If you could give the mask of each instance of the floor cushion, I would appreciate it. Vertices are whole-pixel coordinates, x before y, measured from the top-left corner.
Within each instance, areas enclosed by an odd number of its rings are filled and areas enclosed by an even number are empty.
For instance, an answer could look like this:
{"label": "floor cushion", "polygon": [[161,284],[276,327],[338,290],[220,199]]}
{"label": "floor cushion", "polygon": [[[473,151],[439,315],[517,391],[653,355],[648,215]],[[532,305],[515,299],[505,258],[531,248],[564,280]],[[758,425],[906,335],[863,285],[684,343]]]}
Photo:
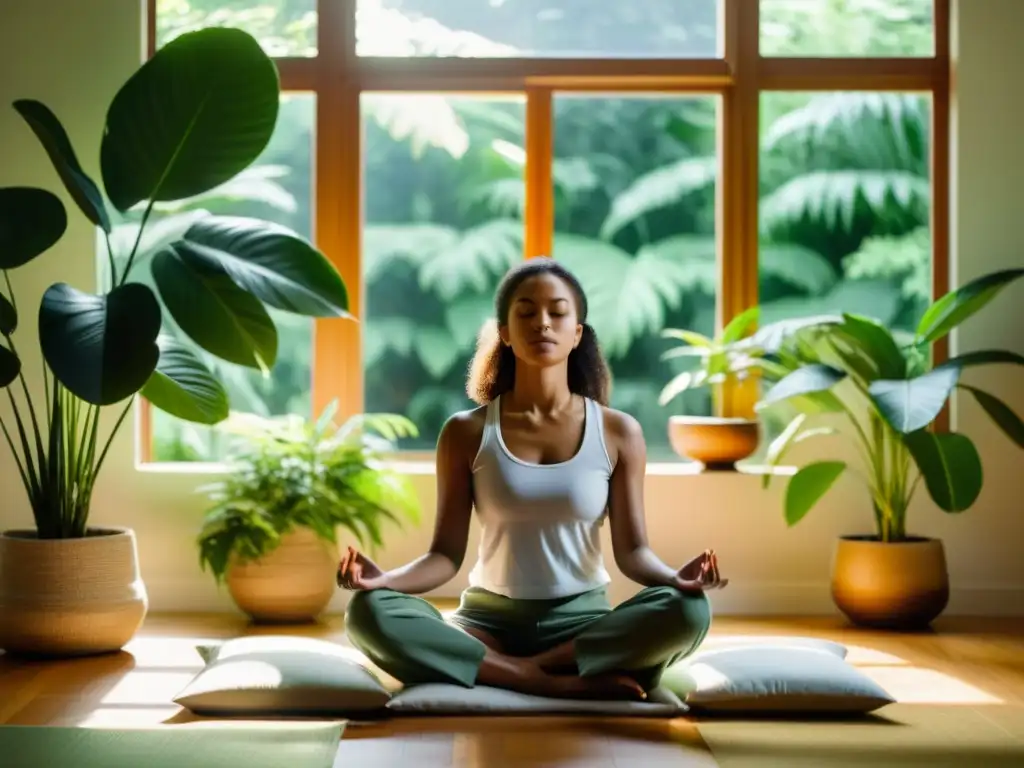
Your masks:
{"label": "floor cushion", "polygon": [[619,701],[572,700],[537,696],[484,686],[477,686],[471,689],[449,684],[426,684],[407,688],[394,696],[386,707],[393,713],[427,715],[528,715],[551,714],[596,714],[612,716],[673,717],[686,713],[686,706],[675,694],[663,688],[652,690],[645,702]]}
{"label": "floor cushion", "polygon": [[660,684],[675,693],[696,713],[729,712],[796,712],[842,714],[868,713],[893,702],[893,697],[874,681],[835,653],[815,647],[791,645],[751,645],[702,650],[666,671]]}
{"label": "floor cushion", "polygon": [[383,710],[392,696],[374,674],[361,663],[359,652],[345,646],[317,639],[285,636],[254,636],[230,640],[222,644],[201,646],[198,650],[208,663],[175,697],[174,702],[199,715],[280,715],[351,714]]}

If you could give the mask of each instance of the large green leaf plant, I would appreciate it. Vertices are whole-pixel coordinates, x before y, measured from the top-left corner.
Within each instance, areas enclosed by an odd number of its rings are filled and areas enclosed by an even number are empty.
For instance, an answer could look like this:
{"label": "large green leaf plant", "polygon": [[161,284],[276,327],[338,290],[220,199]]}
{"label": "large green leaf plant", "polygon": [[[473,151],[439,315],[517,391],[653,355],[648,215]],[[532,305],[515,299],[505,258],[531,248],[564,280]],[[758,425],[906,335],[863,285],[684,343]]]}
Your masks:
{"label": "large green leaf plant", "polygon": [[[210,215],[199,218],[148,253],[142,248],[154,208],[206,194],[243,173],[265,149],[277,122],[280,87],[276,68],[251,35],[233,28],[212,28],[183,34],[160,49],[124,83],[109,106],[99,151],[103,190],[86,174],[59,119],[44,103],[26,99],[13,104],[40,141],[69,196],[106,242],[108,272],[98,294],[58,281],[45,291],[38,312],[39,341],[44,361],[42,403],[31,395],[15,340],[21,314],[7,273],[28,263],[58,243],[69,221],[62,201],[50,191],[28,187],[0,188],[0,263],[7,295],[0,289],[0,387],[6,388],[14,422],[0,424],[24,482],[40,539],[73,538],[87,535],[92,492],[111,442],[140,392],[156,407],[184,420],[211,425],[228,418],[229,404],[225,389],[193,350],[195,346],[227,362],[267,372],[276,363],[278,333],[266,307],[309,317],[348,317],[347,289],[338,272],[319,251],[292,231],[256,219]],[[127,254],[116,252],[112,232],[124,221],[138,222],[137,234]],[[121,410],[105,442],[100,440],[100,414],[117,403]]]}
{"label": "large green leaf plant", "polygon": [[[934,430],[933,423],[957,388],[971,394],[990,418],[1019,447],[1024,448],[1024,422],[1011,408],[995,396],[961,380],[965,368],[989,364],[1024,365],[1024,357],[1011,351],[995,349],[966,352],[933,366],[933,345],[993,300],[1009,284],[1024,274],[1024,269],[1011,269],[984,275],[937,299],[924,313],[912,338],[902,345],[886,326],[868,317],[846,314],[805,327],[786,337],[777,353],[759,361],[772,384],[758,405],[763,410],[783,403],[796,404],[798,413],[769,447],[767,463],[775,468],[797,442],[837,432],[833,427],[813,423],[823,414],[840,417],[857,450],[861,466],[852,468],[842,460],[816,460],[804,465],[789,479],[784,498],[785,519],[790,526],[800,522],[847,469],[856,472],[871,493],[877,538],[885,543],[907,540],[907,511],[922,479],[933,502],[947,514],[968,510],[979,497],[984,480],[980,455],[968,435]],[[763,484],[769,485],[771,475],[766,473]]]}
{"label": "large green leaf plant", "polygon": [[383,545],[382,522],[399,523],[418,520],[419,504],[408,477],[388,466],[384,457],[395,450],[397,439],[417,436],[416,426],[403,416],[391,414],[359,414],[338,426],[334,419],[337,409],[333,402],[314,423],[298,416],[270,418],[236,413],[222,428],[238,440],[229,460],[230,471],[226,478],[203,488],[213,503],[208,510],[197,541],[202,569],[207,570],[221,583],[232,563],[256,560],[275,549],[285,535],[299,528],[309,529],[321,539],[336,545],[338,528],[348,530],[362,546],[373,548]]}

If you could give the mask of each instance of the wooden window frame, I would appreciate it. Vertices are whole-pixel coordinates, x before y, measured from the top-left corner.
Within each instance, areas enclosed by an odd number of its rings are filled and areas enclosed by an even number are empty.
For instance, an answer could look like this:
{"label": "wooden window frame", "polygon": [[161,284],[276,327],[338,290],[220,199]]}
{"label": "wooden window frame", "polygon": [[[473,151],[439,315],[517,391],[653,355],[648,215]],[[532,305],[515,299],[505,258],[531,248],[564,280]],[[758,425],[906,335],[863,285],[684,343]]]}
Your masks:
{"label": "wooden window frame", "polygon": [[[551,253],[554,217],[552,177],[553,141],[552,97],[554,92],[635,92],[718,94],[721,103],[718,136],[718,293],[716,323],[720,329],[732,317],[758,302],[758,207],[759,113],[761,93],[775,91],[884,91],[917,92],[931,96],[930,169],[930,209],[932,294],[939,297],[949,288],[950,0],[933,0],[934,52],[929,58],[771,57],[760,54],[760,3],[756,0],[719,0],[720,59],[393,58],[356,56],[355,0],[318,0],[317,56],[276,58],[282,90],[315,93],[314,229],[317,246],[338,269],[349,288],[352,314],[360,319],[364,301],[361,256],[362,214],[362,123],[360,99],[363,92],[518,93],[526,97],[526,161],[525,258]],[[364,400],[360,324],[342,319],[319,319],[315,322],[311,404],[315,414],[337,399],[341,418],[362,412]],[[756,382],[727,390],[717,408],[722,416],[750,415],[757,398]],[[150,406],[143,398],[138,415],[137,454],[142,464],[151,461],[152,437]],[[147,0],[147,40],[150,53],[156,48],[156,0]],[[948,341],[936,343],[937,360],[948,358]],[[938,429],[948,428],[948,409],[935,423]]]}

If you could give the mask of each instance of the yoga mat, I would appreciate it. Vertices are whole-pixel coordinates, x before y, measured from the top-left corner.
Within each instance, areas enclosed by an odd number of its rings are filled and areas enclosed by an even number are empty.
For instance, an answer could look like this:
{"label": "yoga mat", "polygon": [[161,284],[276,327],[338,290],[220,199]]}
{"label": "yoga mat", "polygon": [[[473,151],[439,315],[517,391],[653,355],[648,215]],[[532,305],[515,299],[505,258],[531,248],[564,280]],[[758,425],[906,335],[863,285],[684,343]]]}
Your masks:
{"label": "yoga mat", "polygon": [[787,768],[847,768],[869,766],[897,768],[1019,768],[1024,765],[1024,708],[1010,705],[966,706],[920,704],[894,704],[865,719],[844,722],[773,720],[700,721],[696,726],[721,768],[765,768],[783,766]]}
{"label": "yoga mat", "polygon": [[0,726],[0,765],[8,768],[332,768],[345,724],[341,722],[250,723],[246,724],[217,722],[127,729],[113,729],[37,726]]}

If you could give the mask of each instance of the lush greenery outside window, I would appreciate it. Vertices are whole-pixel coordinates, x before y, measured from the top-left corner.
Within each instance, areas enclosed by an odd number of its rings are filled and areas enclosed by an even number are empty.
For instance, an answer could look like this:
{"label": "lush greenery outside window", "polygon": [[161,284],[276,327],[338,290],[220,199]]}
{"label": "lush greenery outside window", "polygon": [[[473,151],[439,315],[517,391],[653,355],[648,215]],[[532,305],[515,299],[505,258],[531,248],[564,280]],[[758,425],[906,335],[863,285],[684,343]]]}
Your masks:
{"label": "lush greenery outside window", "polygon": [[[222,194],[161,215],[194,215],[199,210],[261,215],[315,239],[348,281],[359,321],[273,319],[281,334],[276,366],[262,374],[222,365],[234,407],[245,412],[310,414],[336,398],[345,414],[367,411],[403,412],[417,423],[422,434],[402,447],[426,459],[448,414],[471,405],[463,392],[466,368],[499,277],[516,260],[544,253],[565,261],[581,277],[592,303],[592,319],[614,372],[613,403],[642,421],[652,461],[673,460],[665,429],[669,414],[749,413],[753,395],[738,390],[717,405],[700,389],[659,405],[658,394],[685,359],[663,360],[665,328],[687,328],[709,336],[747,306],[761,304],[763,320],[845,309],[878,317],[897,330],[912,328],[932,294],[945,289],[948,214],[948,0],[644,0],[609,4],[596,14],[590,0],[152,0],[155,45],[203,25],[233,25],[250,31],[277,60],[285,95],[278,133],[260,162]],[[141,453],[149,461],[217,461],[224,454],[217,430],[197,428],[144,408]]]}

